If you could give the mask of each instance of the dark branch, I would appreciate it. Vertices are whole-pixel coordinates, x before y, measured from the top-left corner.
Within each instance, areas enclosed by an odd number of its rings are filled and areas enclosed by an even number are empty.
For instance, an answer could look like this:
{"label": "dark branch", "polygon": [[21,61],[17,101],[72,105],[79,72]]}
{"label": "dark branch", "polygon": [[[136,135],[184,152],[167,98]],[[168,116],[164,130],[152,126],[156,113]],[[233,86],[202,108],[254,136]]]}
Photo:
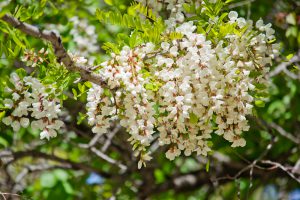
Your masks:
{"label": "dark branch", "polygon": [[61,158],[54,155],[47,154],[42,152],[40,152],[33,150],[29,150],[31,151],[25,151],[11,152],[12,157],[13,155],[13,160],[9,161],[11,162],[6,163],[6,166],[12,163],[12,162],[16,162],[18,160],[26,157],[41,158],[43,159],[55,161],[60,163],[69,165],[71,169],[76,170],[82,170],[88,172],[93,172],[97,173],[103,177],[106,178],[110,178],[111,176],[111,174],[109,174],[99,169],[82,163],[78,163],[70,160]]}
{"label": "dark branch", "polygon": [[1,19],[17,29],[28,35],[33,36],[33,37],[45,40],[51,43],[53,47],[56,56],[59,63],[63,63],[67,69],[73,72],[78,72],[81,76],[84,79],[94,83],[98,85],[104,85],[105,83],[101,77],[97,74],[92,72],[90,68],[90,67],[85,66],[74,63],[64,47],[61,40],[61,37],[54,32],[55,31],[42,30],[34,26],[20,21],[12,16],[5,14]]}

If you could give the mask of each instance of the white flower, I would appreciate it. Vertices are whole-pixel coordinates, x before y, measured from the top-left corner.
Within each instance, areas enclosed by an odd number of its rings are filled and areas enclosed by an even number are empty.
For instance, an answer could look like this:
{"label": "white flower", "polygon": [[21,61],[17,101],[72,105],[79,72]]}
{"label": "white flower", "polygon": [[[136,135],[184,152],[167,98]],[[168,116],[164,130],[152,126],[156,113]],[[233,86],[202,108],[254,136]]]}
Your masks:
{"label": "white flower", "polygon": [[15,92],[11,95],[13,96],[13,100],[15,101],[19,100],[20,96],[20,95]]}
{"label": "white flower", "polygon": [[257,21],[256,24],[256,28],[260,29],[263,28],[264,24],[262,19],[261,19]]}
{"label": "white flower", "polygon": [[42,139],[47,138],[49,141],[50,137],[48,130],[44,129],[46,130],[43,130],[40,134],[40,139]]}
{"label": "white flower", "polygon": [[228,16],[230,20],[231,21],[235,22],[236,21],[238,17],[238,13],[235,11],[230,11],[228,15]]}
{"label": "white flower", "polygon": [[175,17],[178,22],[183,22],[185,17],[184,16],[182,13],[178,12],[177,14],[176,12],[176,17]]}
{"label": "white flower", "polygon": [[166,153],[166,157],[170,160],[174,160],[175,158],[176,157],[180,155],[181,153],[181,152],[178,148],[174,147],[172,148],[170,148]]}
{"label": "white flower", "polygon": [[17,73],[13,72],[10,76],[10,81],[13,83],[19,82],[20,80],[19,75],[18,77]]}
{"label": "white flower", "polygon": [[238,18],[237,21],[239,27],[242,28],[245,26],[246,26],[247,23],[245,19],[243,18]]}
{"label": "white flower", "polygon": [[17,121],[13,121],[11,125],[13,129],[15,132],[19,131],[20,127],[20,123]]}
{"label": "white flower", "polygon": [[29,126],[30,122],[28,118],[21,118],[20,121],[20,125],[25,128],[27,128]]}
{"label": "white flower", "polygon": [[32,121],[31,124],[32,129],[40,129],[44,128],[43,125],[43,124],[42,120],[38,120],[36,121]]}
{"label": "white flower", "polygon": [[161,45],[162,49],[166,51],[168,51],[170,46],[170,44],[166,42],[162,42]]}
{"label": "white flower", "polygon": [[177,46],[174,46],[170,48],[170,54],[176,57],[178,54],[178,50]]}
{"label": "white flower", "polygon": [[9,117],[4,117],[2,120],[3,123],[8,126],[11,125],[12,121],[13,121],[11,116],[7,116]]}
{"label": "white flower", "polygon": [[143,165],[146,166],[145,162],[146,164],[146,162],[151,160],[153,158],[148,154],[150,153],[143,153],[143,155],[142,153],[139,161],[138,164],[138,170],[139,168],[140,170]]}
{"label": "white flower", "polygon": [[247,144],[246,143],[245,139],[241,138],[234,140],[231,146],[232,147],[243,147]]}
{"label": "white flower", "polygon": [[[87,62],[91,65],[93,64],[96,58],[96,57],[90,54],[95,54],[99,49],[99,47],[97,43],[97,36],[95,27],[87,23],[89,22],[85,19],[80,19],[76,16],[70,19],[73,24],[73,28],[71,31],[71,35],[72,33],[76,46],[76,48],[79,54],[83,56],[78,59],[75,59],[77,63],[84,64]],[[83,57],[87,57],[88,55],[88,60]]]}
{"label": "white flower", "polygon": [[10,99],[5,99],[3,102],[5,107],[10,108],[8,109],[12,108],[14,104],[12,100]]}

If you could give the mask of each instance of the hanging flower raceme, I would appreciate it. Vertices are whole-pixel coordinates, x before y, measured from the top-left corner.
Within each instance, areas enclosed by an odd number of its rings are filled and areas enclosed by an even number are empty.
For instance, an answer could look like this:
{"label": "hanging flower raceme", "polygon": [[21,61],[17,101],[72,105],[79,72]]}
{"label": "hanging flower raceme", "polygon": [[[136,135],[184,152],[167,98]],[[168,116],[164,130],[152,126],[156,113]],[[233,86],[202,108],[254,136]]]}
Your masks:
{"label": "hanging flower raceme", "polygon": [[[271,24],[265,25],[261,19],[255,23],[240,17],[233,11],[214,17],[223,1],[218,0],[202,1],[189,6],[182,1],[168,0],[166,6],[169,17],[164,22],[153,15],[138,4],[133,5],[142,13],[150,13],[148,17],[152,22],[128,15],[123,16],[119,13],[97,11],[99,20],[110,21],[136,28],[127,39],[130,46],[124,46],[125,41],[121,43],[122,49],[109,43],[106,49],[112,48],[111,59],[96,67],[97,72],[106,84],[102,86],[92,84],[87,95],[87,116],[93,132],[99,134],[105,134],[114,122],[119,122],[130,134],[129,140],[133,147],[135,156],[139,157],[138,168],[142,167],[146,161],[151,160],[150,146],[156,139],[161,146],[167,145],[166,157],[171,161],[183,153],[186,157],[194,153],[205,156],[211,151],[211,140],[212,134],[218,134],[231,143],[231,147],[244,147],[246,143],[241,134],[249,129],[247,115],[251,115],[255,102],[265,100],[267,87],[269,82],[266,77],[273,58],[278,54],[278,45],[273,43],[275,39]],[[31,77],[20,78],[17,74],[12,73],[11,80],[15,87],[7,89],[11,94],[11,99],[4,99],[5,108],[13,109],[10,116],[3,118],[4,124],[11,125],[16,132],[21,126],[26,127],[31,123],[32,128],[42,129],[41,138],[49,138],[55,136],[57,130],[64,124],[57,118],[60,111],[60,105],[54,87],[43,85],[38,79]],[[77,30],[87,28],[87,33],[93,41],[95,40],[94,27],[88,25],[84,22],[79,22],[77,18],[73,18],[74,28],[73,32],[84,50],[87,44]],[[84,65],[89,61],[83,57],[70,54],[73,61]],[[25,56],[26,61],[36,61],[37,56],[29,52]],[[85,53],[93,52],[97,49],[92,41],[92,45]],[[197,17],[185,12],[185,10],[196,11]],[[153,34],[149,33],[153,29]]]}
{"label": "hanging flower raceme", "polygon": [[87,107],[89,120],[95,133],[105,133],[109,126],[111,120],[120,120],[121,125],[126,128],[131,136],[129,140],[140,159],[139,168],[146,161],[151,159],[147,148],[158,134],[159,145],[168,145],[169,148],[165,156],[171,160],[183,153],[187,156],[194,152],[205,157],[210,150],[210,140],[212,132],[220,135],[230,142],[232,147],[245,146],[246,142],[241,135],[243,131],[248,131],[249,127],[246,116],[251,114],[254,103],[259,93],[263,92],[261,86],[267,86],[266,74],[269,70],[272,58],[278,53],[278,45],[271,42],[274,38],[274,31],[269,24],[265,26],[260,19],[254,26],[252,21],[247,21],[243,18],[239,18],[236,12],[231,11],[228,15],[227,21],[222,26],[232,30],[220,34],[220,38],[209,38],[204,34],[199,33],[196,26],[192,21],[184,22],[184,18],[181,12],[166,20],[166,28],[165,35],[178,34],[180,38],[162,41],[159,45],[148,43],[132,48],[125,46],[119,54],[112,53],[112,59],[103,63],[101,68],[98,72],[107,82],[106,89],[95,85],[89,90]]}
{"label": "hanging flower raceme", "polygon": [[12,86],[6,88],[6,92],[11,94],[11,98],[4,99],[3,104],[7,109],[12,110],[9,116],[7,116],[2,119],[3,123],[7,125],[12,127],[16,133],[22,127],[27,128],[31,123],[31,128],[41,130],[40,137],[42,139],[46,138],[49,139],[57,135],[57,131],[62,127],[63,123],[59,118],[59,113],[61,112],[59,99],[58,99],[55,91],[55,87],[49,85],[45,86],[37,79],[33,77],[29,76],[22,78],[16,73],[12,73],[10,77],[10,81]]}
{"label": "hanging flower raceme", "polygon": [[99,47],[97,44],[97,36],[96,31],[94,26],[88,23],[88,20],[84,19],[81,19],[76,16],[70,19],[73,25],[73,27],[70,32],[74,39],[74,41],[76,45],[76,53],[80,54],[81,56],[88,57],[88,62],[89,64],[93,64],[96,58],[91,54],[94,54],[99,51]]}

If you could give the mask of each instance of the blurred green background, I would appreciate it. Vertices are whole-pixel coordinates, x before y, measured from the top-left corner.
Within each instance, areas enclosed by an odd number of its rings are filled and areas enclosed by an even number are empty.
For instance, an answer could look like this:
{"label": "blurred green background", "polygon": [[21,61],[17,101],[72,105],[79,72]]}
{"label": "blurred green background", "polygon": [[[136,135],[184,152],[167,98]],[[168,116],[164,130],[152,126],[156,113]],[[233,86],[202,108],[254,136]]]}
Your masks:
{"label": "blurred green background", "polygon": [[[273,74],[271,78],[270,95],[264,107],[257,107],[255,111],[256,117],[250,117],[251,129],[244,135],[248,144],[243,148],[231,148],[229,143],[219,137],[213,137],[213,148],[215,153],[206,158],[194,156],[177,158],[173,163],[166,159],[162,147],[154,153],[154,158],[145,168],[138,170],[136,161],[132,154],[131,148],[127,142],[128,136],[123,129],[118,131],[105,153],[116,163],[110,163],[86,149],[81,148],[79,144],[87,144],[93,136],[84,118],[85,93],[78,97],[79,101],[69,98],[64,102],[64,106],[72,116],[67,119],[67,127],[55,138],[48,141],[39,141],[39,133],[29,129],[22,129],[16,134],[9,128],[0,123],[0,191],[0,192],[17,194],[21,196],[6,195],[6,198],[63,200],[80,199],[180,199],[184,200],[217,199],[233,199],[274,200],[279,199],[300,200],[300,185],[295,179],[300,177],[300,166],[296,166],[300,164],[300,87],[300,0],[243,0],[233,2],[228,8],[237,11],[240,15],[255,21],[261,18],[266,22],[272,23],[276,31],[277,42],[281,44],[281,55],[277,57],[270,71],[275,70],[280,64],[289,62],[283,70]],[[122,34],[130,34],[130,30],[115,26],[100,23],[94,16],[96,8],[115,9],[125,13],[131,1],[127,0],[86,0],[80,1],[70,0],[66,1],[60,0],[48,1],[12,0],[9,5],[2,10],[0,15],[8,11],[15,14],[19,14],[20,19],[45,29],[55,29],[59,31],[62,37],[65,47],[76,54],[79,44],[75,42],[72,33],[75,21],[69,20],[75,16],[86,23],[95,27],[96,38],[98,49],[88,52],[95,64],[105,60],[109,57],[100,47],[106,42],[111,42],[122,39]],[[0,82],[4,83],[11,72],[23,66],[20,60],[20,50],[8,39],[8,35],[3,31],[4,25],[0,23]],[[48,46],[39,40],[28,37],[16,32],[15,42],[20,41],[28,47],[38,50]],[[2,156],[7,150],[16,152],[20,159],[7,165],[8,160]],[[273,161],[282,165],[283,169],[279,166],[271,168],[269,163],[262,163],[262,161]],[[67,87],[71,92],[73,88],[81,92],[77,85],[67,82]],[[124,163],[128,169],[124,174],[117,163]],[[108,136],[103,136],[97,145],[100,149]],[[258,167],[247,167],[256,160],[260,162]],[[91,167],[82,171],[77,163]],[[5,56],[5,47],[10,46],[12,51]],[[79,30],[79,35],[86,36],[86,30]],[[23,156],[19,153],[26,152],[31,156]],[[63,161],[55,159],[51,156],[60,157]],[[45,154],[50,155],[50,159],[45,159]],[[296,177],[292,178],[289,173],[293,173]],[[0,95],[4,88],[0,86]],[[272,147],[267,150],[268,145]]]}

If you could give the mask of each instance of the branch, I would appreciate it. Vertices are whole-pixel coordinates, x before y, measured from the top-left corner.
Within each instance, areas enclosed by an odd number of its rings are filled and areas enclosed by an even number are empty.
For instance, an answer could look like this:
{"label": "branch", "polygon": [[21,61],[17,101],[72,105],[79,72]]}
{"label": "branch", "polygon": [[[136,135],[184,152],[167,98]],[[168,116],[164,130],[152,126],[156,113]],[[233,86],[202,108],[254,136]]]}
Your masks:
{"label": "branch", "polygon": [[[58,169],[67,169],[72,170],[71,166],[67,164],[61,165],[50,165],[42,163],[41,164],[35,165],[28,165],[22,166],[23,168],[23,170],[16,176],[14,185],[12,189],[13,194],[14,193],[17,193],[24,190],[26,186],[26,182],[23,181],[27,175],[32,174],[39,172],[48,171]],[[29,179],[28,179],[29,181],[31,180]]]}
{"label": "branch", "polygon": [[78,170],[82,170],[88,172],[93,172],[97,173],[103,177],[106,178],[110,178],[111,176],[111,174],[104,172],[103,171],[88,165],[82,164],[84,163],[79,163],[72,161],[68,159],[64,159],[56,156],[40,152],[33,150],[29,150],[31,151],[25,151],[11,152],[11,156],[12,155],[14,159],[5,164],[7,166],[12,163],[15,162],[20,159],[27,157],[41,158],[43,159],[55,161],[60,163],[69,165],[71,169]]}
{"label": "branch", "polygon": [[300,62],[300,50],[298,50],[298,52],[287,62],[283,62],[276,67],[275,68],[275,69],[268,74],[268,77],[273,77],[277,75],[283,71],[286,74],[291,78],[294,79],[298,79],[300,80],[299,74],[298,76],[292,73],[288,70],[287,71],[287,67],[295,63]]}
{"label": "branch", "polygon": [[9,193],[4,193],[0,191],[0,195],[2,196],[4,200],[6,200],[8,199],[4,196],[15,196],[21,198],[21,196],[17,194]]}
{"label": "branch", "polygon": [[12,16],[5,14],[1,19],[9,24],[15,28],[18,29],[24,33],[33,37],[45,40],[51,43],[53,47],[55,55],[56,55],[58,63],[63,63],[68,70],[74,72],[78,72],[83,79],[94,83],[98,85],[105,85],[105,84],[104,80],[100,77],[100,75],[93,73],[89,67],[74,63],[64,47],[62,43],[61,37],[54,32],[55,31],[42,30],[34,26],[20,21]]}
{"label": "branch", "polygon": [[104,160],[111,164],[113,164],[117,166],[121,169],[122,172],[124,172],[127,170],[127,166],[126,166],[110,157],[104,153],[107,149],[111,143],[112,138],[121,128],[121,126],[120,125],[116,125],[116,126],[109,135],[105,143],[102,147],[101,151],[96,148],[95,146],[99,140],[103,135],[104,134],[97,134],[92,138],[88,144],[79,144],[78,146],[82,148],[87,149],[94,153],[99,157]]}
{"label": "branch", "polygon": [[256,121],[258,125],[259,125],[263,128],[266,128],[269,133],[271,133],[271,135],[275,136],[272,130],[274,129],[277,132],[283,137],[289,140],[294,143],[299,145],[300,143],[300,138],[299,138],[295,136],[291,133],[288,132],[282,127],[277,124],[273,122],[267,123],[269,122],[267,122],[261,118],[253,117],[249,117]]}
{"label": "branch", "polygon": [[116,125],[116,126],[113,131],[109,134],[106,141],[103,146],[102,145],[101,151],[104,152],[108,149],[112,142],[113,137],[115,136],[117,132],[121,129],[121,126],[120,125]]}
{"label": "branch", "polygon": [[281,164],[279,163],[268,160],[262,160],[261,162],[265,164],[268,164],[276,168],[279,168],[285,172],[292,178],[300,184],[300,178],[298,178],[285,167]]}
{"label": "branch", "polygon": [[102,152],[98,150],[94,147],[91,147],[91,151],[97,155],[99,157],[111,164],[113,164],[119,167],[120,168],[122,173],[126,171],[127,170],[127,166],[126,166],[119,162],[108,156]]}
{"label": "branch", "polygon": [[298,138],[292,134],[288,132],[280,126],[273,122],[272,122],[268,125],[277,131],[280,135],[288,139],[292,142],[296,144],[300,145],[300,138]]}
{"label": "branch", "polygon": [[72,169],[70,165],[53,165],[42,164],[38,165],[25,165],[23,170],[16,176],[15,181],[17,183],[21,182],[21,181],[27,174],[32,173],[43,171],[46,171],[56,169]]}

